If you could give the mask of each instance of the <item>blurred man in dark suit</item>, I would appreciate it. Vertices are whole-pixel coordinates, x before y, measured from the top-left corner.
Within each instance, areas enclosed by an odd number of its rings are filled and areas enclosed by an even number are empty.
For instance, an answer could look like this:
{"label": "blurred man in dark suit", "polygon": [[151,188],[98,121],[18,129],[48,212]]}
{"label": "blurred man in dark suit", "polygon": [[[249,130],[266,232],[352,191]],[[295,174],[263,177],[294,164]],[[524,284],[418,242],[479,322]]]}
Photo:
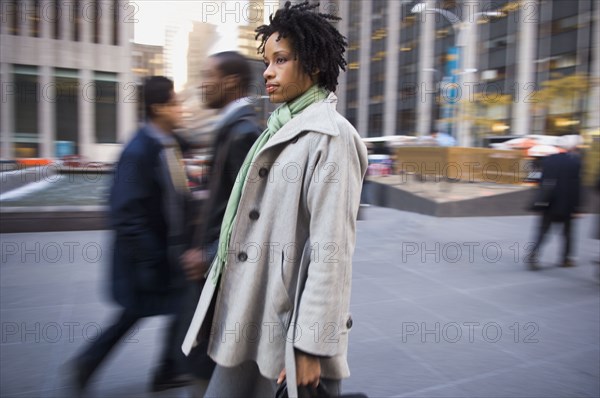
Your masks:
{"label": "blurred man in dark suit", "polygon": [[561,267],[571,267],[575,265],[572,256],[573,218],[579,211],[581,192],[581,158],[577,148],[581,141],[580,136],[576,135],[561,136],[560,145],[566,152],[548,156],[542,160],[542,174],[533,209],[542,212],[533,249],[527,260],[530,270],[537,270],[539,266],[538,261],[540,248],[548,231],[553,223],[562,224],[563,246]]}
{"label": "blurred man in dark suit", "polygon": [[[255,113],[249,98],[245,97],[252,80],[252,72],[248,60],[240,53],[228,51],[215,54],[209,57],[202,68],[200,89],[201,103],[206,107],[219,110],[219,119],[213,127],[215,134],[212,150],[213,158],[210,166],[209,189],[209,196],[202,206],[193,239],[191,248],[187,250],[182,258],[185,271],[189,280],[188,295],[182,309],[182,315],[184,322],[184,334],[192,318],[205,280],[204,276],[216,253],[223,218],[232,188],[248,152],[262,131],[256,121]],[[190,370],[197,380],[194,396],[203,396],[214,367],[214,362],[207,356],[206,351],[208,339],[199,338],[199,344],[189,355]]]}
{"label": "blurred man in dark suit", "polygon": [[[147,120],[123,150],[117,166],[109,200],[109,219],[114,232],[114,248],[112,261],[111,292],[114,300],[121,308],[112,325],[107,328],[70,363],[71,380],[78,391],[83,391],[95,371],[125,334],[142,318],[155,315],[176,314],[183,298],[182,289],[186,283],[180,260],[186,241],[186,210],[188,206],[189,192],[181,158],[180,146],[174,132],[181,120],[181,108],[174,91],[173,81],[165,77],[153,75],[144,82],[144,98]],[[177,339],[177,318],[173,317],[166,333],[166,339],[152,383],[152,390],[157,391],[189,384],[191,380],[183,365],[184,357],[179,348],[181,341]]]}

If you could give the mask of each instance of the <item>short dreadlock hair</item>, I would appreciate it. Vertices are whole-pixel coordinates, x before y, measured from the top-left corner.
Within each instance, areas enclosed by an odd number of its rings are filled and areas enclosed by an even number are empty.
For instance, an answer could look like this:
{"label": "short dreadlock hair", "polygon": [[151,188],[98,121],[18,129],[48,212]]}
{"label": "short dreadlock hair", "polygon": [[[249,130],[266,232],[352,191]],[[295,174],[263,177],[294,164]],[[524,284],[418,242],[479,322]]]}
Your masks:
{"label": "short dreadlock hair", "polygon": [[264,55],[266,41],[274,33],[278,33],[277,41],[283,38],[290,38],[295,54],[295,59],[299,59],[304,71],[310,75],[319,69],[318,85],[330,91],[334,91],[338,83],[338,77],[341,69],[346,70],[347,63],[344,58],[344,54],[347,43],[346,39],[329,21],[337,21],[342,19],[334,15],[311,11],[319,6],[319,3],[311,5],[307,2],[294,5],[287,1],[284,7],[269,17],[269,25],[263,25],[257,28],[255,38],[262,42],[258,48],[258,53]]}

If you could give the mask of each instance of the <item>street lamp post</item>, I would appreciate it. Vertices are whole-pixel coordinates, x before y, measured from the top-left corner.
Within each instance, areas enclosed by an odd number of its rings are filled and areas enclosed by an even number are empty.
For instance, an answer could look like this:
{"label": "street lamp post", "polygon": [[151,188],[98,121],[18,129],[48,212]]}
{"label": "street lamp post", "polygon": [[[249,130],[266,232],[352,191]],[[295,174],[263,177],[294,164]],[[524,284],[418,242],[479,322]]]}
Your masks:
{"label": "street lamp post", "polygon": [[451,71],[449,76],[448,83],[454,85],[455,89],[451,91],[452,95],[449,112],[451,116],[450,130],[449,133],[455,137],[460,146],[470,146],[470,139],[468,131],[462,131],[466,128],[458,128],[460,120],[464,117],[463,110],[464,106],[459,102],[457,107],[454,102],[460,100],[459,96],[464,92],[463,87],[464,76],[478,71],[468,62],[466,62],[467,54],[463,54],[463,49],[468,46],[466,42],[470,28],[475,24],[480,17],[488,16],[486,17],[502,16],[501,12],[494,11],[484,12],[477,12],[465,22],[453,13],[447,10],[429,7],[424,3],[418,3],[410,11],[415,14],[430,12],[441,14],[450,22],[454,32],[455,38],[455,42],[454,46],[455,50],[457,68]]}

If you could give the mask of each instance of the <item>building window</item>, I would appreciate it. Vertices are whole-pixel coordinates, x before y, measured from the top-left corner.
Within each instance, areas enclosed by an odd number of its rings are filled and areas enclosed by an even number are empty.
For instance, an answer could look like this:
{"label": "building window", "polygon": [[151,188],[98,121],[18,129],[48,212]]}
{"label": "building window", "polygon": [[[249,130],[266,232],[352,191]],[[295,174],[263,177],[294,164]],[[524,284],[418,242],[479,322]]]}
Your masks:
{"label": "building window", "polygon": [[572,16],[556,20],[552,22],[552,34],[555,35],[564,32],[577,29],[579,26],[579,15]]}
{"label": "building window", "polygon": [[16,0],[9,1],[3,2],[1,9],[2,15],[1,17],[3,25],[5,23],[7,24],[6,28],[8,34],[15,35],[19,35],[19,13],[20,9]]}
{"label": "building window", "polygon": [[112,8],[113,10],[112,21],[113,27],[112,36],[112,44],[116,46],[117,45],[119,45],[119,0],[113,0],[113,4]]}
{"label": "building window", "polygon": [[96,143],[116,143],[117,115],[117,75],[113,73],[96,72],[94,84],[95,90],[95,121]]}
{"label": "building window", "polygon": [[39,95],[39,83],[37,67],[33,66],[19,65],[14,65],[14,72],[15,94],[14,110],[15,132],[15,153],[17,157],[39,157],[38,113]]}
{"label": "building window", "polygon": [[93,43],[100,43],[100,32],[101,14],[100,5],[98,1],[99,0],[93,0],[93,8],[92,6],[93,14]]}
{"label": "building window", "polygon": [[71,69],[55,69],[56,102],[55,109],[56,131],[56,140],[63,141],[69,141],[74,143],[75,153],[78,153],[77,147],[78,141],[79,110],[78,97],[79,88],[78,71]]}
{"label": "building window", "polygon": [[578,65],[577,58],[577,54],[573,53],[564,54],[557,56],[551,58],[554,58],[550,60],[550,70],[572,67]]}
{"label": "building window", "polygon": [[60,37],[60,21],[62,18],[61,11],[61,4],[62,4],[61,0],[55,0],[53,10],[54,13],[53,36],[51,36],[55,39],[59,39]]}
{"label": "building window", "polygon": [[75,41],[79,41],[80,39],[81,20],[79,0],[75,0],[73,3],[73,22],[72,26],[73,30],[73,40]]}
{"label": "building window", "polygon": [[487,41],[485,47],[489,49],[493,49],[504,48],[508,45],[508,37],[504,37],[494,38],[494,39]]}
{"label": "building window", "polygon": [[383,135],[383,115],[380,113],[370,113],[369,118],[368,137],[374,137]]}
{"label": "building window", "polygon": [[26,15],[29,20],[31,28],[32,36],[35,37],[40,37],[40,4],[37,0],[33,4],[33,15]]}

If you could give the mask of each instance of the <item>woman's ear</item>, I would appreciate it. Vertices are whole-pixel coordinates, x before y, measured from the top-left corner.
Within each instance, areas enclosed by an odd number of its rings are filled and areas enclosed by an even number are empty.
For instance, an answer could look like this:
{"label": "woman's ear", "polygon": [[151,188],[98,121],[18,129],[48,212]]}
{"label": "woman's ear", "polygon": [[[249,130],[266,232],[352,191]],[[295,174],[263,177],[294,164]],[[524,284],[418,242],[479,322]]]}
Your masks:
{"label": "woman's ear", "polygon": [[311,80],[315,83],[317,83],[319,78],[320,71],[317,67],[311,74]]}

